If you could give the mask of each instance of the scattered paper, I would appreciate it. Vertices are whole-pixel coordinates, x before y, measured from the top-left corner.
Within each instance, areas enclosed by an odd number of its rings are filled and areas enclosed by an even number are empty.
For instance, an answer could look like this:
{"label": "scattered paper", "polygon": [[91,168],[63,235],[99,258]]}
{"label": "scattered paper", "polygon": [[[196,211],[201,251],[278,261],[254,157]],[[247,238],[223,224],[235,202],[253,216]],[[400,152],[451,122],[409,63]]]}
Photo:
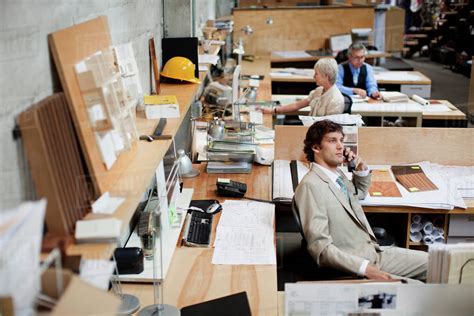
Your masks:
{"label": "scattered paper", "polygon": [[405,71],[390,71],[386,72],[382,72],[374,73],[374,76],[377,82],[380,81],[400,81],[404,82],[409,81],[420,81],[424,80],[424,78],[414,73]]}
{"label": "scattered paper", "polygon": [[17,207],[7,210],[0,210],[0,297],[12,297],[13,301],[14,315],[32,315],[36,314],[34,310],[34,301],[41,287],[40,278],[40,260],[41,242],[43,234],[44,218],[46,207],[46,198],[36,202],[27,202],[23,203]]}
{"label": "scattered paper", "polygon": [[351,125],[360,126],[364,125],[364,123],[362,119],[362,116],[358,114],[349,114],[345,113],[343,114],[338,114],[318,117],[308,116],[304,116],[300,115],[299,118],[303,123],[304,126],[310,126],[315,122],[323,120],[330,120],[336,123],[346,125]]}
{"label": "scattered paper", "polygon": [[219,56],[218,55],[206,54],[199,54],[198,56],[198,60],[199,64],[209,64],[216,65],[219,60]]}
{"label": "scattered paper", "polygon": [[110,192],[105,192],[103,195],[92,204],[92,212],[96,214],[113,214],[116,210],[125,200],[125,198],[119,197],[111,197],[109,193]]}
{"label": "scattered paper", "polygon": [[90,284],[102,290],[107,291],[109,287],[109,282],[115,268],[115,262],[106,260],[82,260],[80,267],[80,278]]}
{"label": "scattered paper", "polygon": [[[420,166],[426,175],[438,188],[439,190],[419,192],[408,192],[400,183],[396,182],[396,184],[402,196],[403,197],[378,197],[369,195],[360,203],[364,206],[382,206],[395,205],[416,207],[434,209],[444,209],[451,210],[455,207],[457,207],[465,209],[466,207],[464,200],[452,194],[451,190],[449,189],[448,184],[432,166],[429,162],[421,162],[415,164]],[[375,165],[370,168],[374,170],[386,170],[390,169],[390,166]]]}
{"label": "scattered paper", "polygon": [[282,58],[305,58],[310,57],[312,56],[305,51],[303,50],[300,51],[276,51],[272,52],[273,55]]}
{"label": "scattered paper", "polygon": [[114,218],[104,218],[106,219],[82,220],[76,222],[75,237],[77,242],[112,242],[117,241],[120,235],[122,221],[118,219]]}
{"label": "scattered paper", "polygon": [[273,204],[250,201],[231,201],[227,200],[222,204],[223,208],[221,217],[216,232],[216,238],[214,244],[215,248],[212,261],[213,264],[229,264],[234,265],[238,264],[249,265],[269,264],[273,265],[276,264],[276,256],[274,240],[274,222],[275,208]]}

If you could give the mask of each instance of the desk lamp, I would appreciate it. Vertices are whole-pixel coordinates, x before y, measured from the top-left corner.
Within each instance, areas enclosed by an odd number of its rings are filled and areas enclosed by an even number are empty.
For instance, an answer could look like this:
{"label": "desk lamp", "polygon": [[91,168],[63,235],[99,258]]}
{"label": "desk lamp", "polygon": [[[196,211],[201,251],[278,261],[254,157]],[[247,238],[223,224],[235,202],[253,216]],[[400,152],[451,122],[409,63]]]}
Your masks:
{"label": "desk lamp", "polygon": [[[235,49],[234,48],[233,53],[238,55],[237,65],[240,65],[242,60],[242,57],[245,53],[243,45],[243,42],[241,37],[239,37],[239,39]],[[241,29],[240,28],[240,32],[243,32],[246,36],[253,34],[254,31],[250,25],[247,25]]]}
{"label": "desk lamp", "polygon": [[178,155],[179,168],[178,171],[179,175],[184,178],[190,178],[198,176],[200,174],[199,170],[195,169],[192,167],[192,163],[190,159],[185,153],[184,149],[180,149],[177,151]]}

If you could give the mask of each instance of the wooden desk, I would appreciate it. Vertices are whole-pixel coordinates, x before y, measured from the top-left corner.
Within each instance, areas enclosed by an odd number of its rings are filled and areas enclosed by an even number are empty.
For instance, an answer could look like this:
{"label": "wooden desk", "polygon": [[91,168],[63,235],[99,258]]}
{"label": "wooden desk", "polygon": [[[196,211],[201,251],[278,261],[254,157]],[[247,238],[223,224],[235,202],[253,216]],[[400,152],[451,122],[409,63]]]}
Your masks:
{"label": "wooden desk", "polygon": [[[213,248],[202,248],[182,247],[178,245],[173,256],[164,285],[164,301],[179,308],[243,291],[247,291],[252,315],[277,315],[277,274],[275,265],[212,265]],[[248,189],[246,196],[270,201],[271,187],[270,167],[254,165],[252,174],[209,174],[205,173],[206,163],[193,165],[202,172],[199,177],[184,180],[184,187],[195,189],[193,199],[217,199],[221,201],[229,199],[216,196],[216,181],[218,177],[231,178],[235,180],[247,183]],[[140,298],[142,307],[153,303],[153,290],[151,285],[122,284],[124,292],[136,295]]]}
{"label": "wooden desk", "polygon": [[[314,66],[315,62],[322,58],[333,57],[333,55],[321,53],[321,55],[312,55],[305,50],[298,50],[296,51],[273,51],[270,56],[271,67],[276,68],[292,67],[299,68],[311,68]],[[392,54],[384,52],[369,51],[366,57],[370,64],[375,63],[378,58],[392,57]]]}
{"label": "wooden desk", "polygon": [[[390,91],[399,91],[410,96],[416,94],[425,98],[429,98],[431,94],[431,80],[420,72],[416,71],[391,71],[387,72],[376,72],[374,73],[379,89]],[[315,88],[314,79],[312,75],[289,75],[287,76],[275,75],[275,73],[284,72],[285,68],[272,68],[270,77],[272,84],[272,93],[277,94],[306,94]],[[310,71],[313,69],[304,69]]]}
{"label": "wooden desk", "polygon": [[[352,114],[359,114],[365,117],[379,117],[383,119],[383,117],[412,117],[416,118],[416,127],[433,127],[437,124],[441,126],[440,122],[453,122],[449,126],[456,124],[459,127],[465,127],[467,124],[466,115],[451,103],[447,100],[437,100],[431,101],[447,106],[451,111],[435,112],[430,111],[428,106],[424,111],[404,111],[403,107],[396,108],[390,106],[390,103],[386,103],[387,107],[381,108],[374,104],[373,106],[369,103],[377,103],[381,101],[370,99],[368,103],[354,103],[352,107]],[[288,104],[307,97],[307,95],[278,95],[276,94],[271,96],[273,101],[281,100],[282,105]],[[309,108],[307,107],[302,109],[294,114],[303,115],[307,115],[309,112]]]}
{"label": "wooden desk", "polygon": [[[471,143],[474,138],[474,130],[457,128],[444,129],[436,128],[422,128],[365,127],[359,128],[358,141],[358,153],[368,165],[387,165],[416,163],[422,161],[457,166],[474,166],[474,150]],[[384,206],[363,206],[364,211],[368,214],[369,223],[374,218],[374,214],[384,214],[376,219],[376,223],[384,223],[387,227],[387,231],[394,236],[408,248],[419,248],[425,245],[409,241],[409,226],[413,214],[422,214],[432,216],[440,216],[443,220],[446,233],[451,214],[474,214],[474,200],[465,200],[467,206],[466,210],[455,208],[451,210],[424,209],[412,207]],[[297,126],[275,126],[275,159],[298,160],[305,161],[302,149],[307,127]]]}

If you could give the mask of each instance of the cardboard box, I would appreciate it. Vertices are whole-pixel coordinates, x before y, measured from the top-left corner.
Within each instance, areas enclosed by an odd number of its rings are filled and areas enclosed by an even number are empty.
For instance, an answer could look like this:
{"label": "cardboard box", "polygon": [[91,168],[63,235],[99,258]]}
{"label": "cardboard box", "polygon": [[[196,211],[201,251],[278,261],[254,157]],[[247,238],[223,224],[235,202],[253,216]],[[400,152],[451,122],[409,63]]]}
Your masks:
{"label": "cardboard box", "polygon": [[55,299],[58,299],[58,302],[50,315],[116,315],[118,309],[121,303],[120,299],[110,292],[106,292],[92,286],[82,280],[71,272],[67,270],[62,270],[63,284],[63,291],[58,293],[56,282],[56,273],[54,269],[48,269],[42,276],[42,293]]}

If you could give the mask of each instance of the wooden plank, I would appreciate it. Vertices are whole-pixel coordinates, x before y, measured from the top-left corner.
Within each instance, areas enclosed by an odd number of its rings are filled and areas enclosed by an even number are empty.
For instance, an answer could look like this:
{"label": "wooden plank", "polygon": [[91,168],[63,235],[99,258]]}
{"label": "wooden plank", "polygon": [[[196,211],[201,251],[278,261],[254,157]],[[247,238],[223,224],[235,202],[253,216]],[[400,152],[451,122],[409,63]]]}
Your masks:
{"label": "wooden plank", "polygon": [[390,52],[401,52],[403,49],[404,23],[405,17],[405,10],[397,7],[391,7],[386,11],[385,22],[385,51]]}
{"label": "wooden plank", "polygon": [[46,221],[48,232],[54,235],[70,235],[74,229],[75,222],[83,217],[88,208],[88,191],[84,176],[86,171],[83,167],[81,157],[78,153],[79,145],[73,131],[73,125],[66,111],[67,107],[65,95],[61,93],[47,98],[21,114],[18,120],[22,133],[22,138],[38,196],[48,198],[48,204],[46,214]]}
{"label": "wooden plank", "polygon": [[[125,197],[125,202],[117,209],[113,215],[114,217],[122,220],[122,234],[126,233],[126,229],[144,193],[151,181],[158,166],[172,142],[172,140],[161,140],[151,142],[141,141],[136,146],[135,155],[123,171],[115,184],[110,191],[111,196],[118,196]],[[165,95],[175,95],[178,100],[180,111],[180,118],[167,119],[167,124],[162,134],[175,136],[182,124],[190,124],[184,121],[186,114],[190,107],[191,103],[195,100],[199,85],[195,84],[177,84],[161,83],[161,93]],[[68,255],[80,254],[87,258],[96,259],[109,259],[113,251],[117,245],[114,243],[106,243],[102,244],[79,244],[71,245],[67,250]],[[158,120],[146,120],[144,112],[137,112],[137,127],[140,134],[152,134],[157,125]],[[89,213],[85,219],[96,218],[99,216]],[[200,80],[204,80],[205,72],[200,72]]]}
{"label": "wooden plank", "polygon": [[106,16],[101,16],[91,20],[53,33],[49,37],[49,41],[54,59],[57,67],[62,86],[65,92],[82,149],[86,162],[98,196],[110,190],[135,155],[136,148],[132,147],[131,150],[122,152],[115,163],[110,170],[107,170],[101,156],[99,147],[97,145],[94,131],[92,129],[87,113],[85,104],[78,83],[74,67],[79,62],[99,51],[104,51],[109,49],[111,45],[110,33]]}
{"label": "wooden plank", "polygon": [[[374,7],[326,7],[259,9],[233,9],[234,28],[233,37],[235,43],[242,37],[246,53],[261,56],[268,56],[273,51],[282,51],[328,48],[328,36],[346,33],[350,33],[353,28],[374,28]],[[241,31],[246,25],[250,25],[255,32],[248,36]],[[265,23],[270,16],[274,24]],[[291,27],[288,25],[291,20]]]}

